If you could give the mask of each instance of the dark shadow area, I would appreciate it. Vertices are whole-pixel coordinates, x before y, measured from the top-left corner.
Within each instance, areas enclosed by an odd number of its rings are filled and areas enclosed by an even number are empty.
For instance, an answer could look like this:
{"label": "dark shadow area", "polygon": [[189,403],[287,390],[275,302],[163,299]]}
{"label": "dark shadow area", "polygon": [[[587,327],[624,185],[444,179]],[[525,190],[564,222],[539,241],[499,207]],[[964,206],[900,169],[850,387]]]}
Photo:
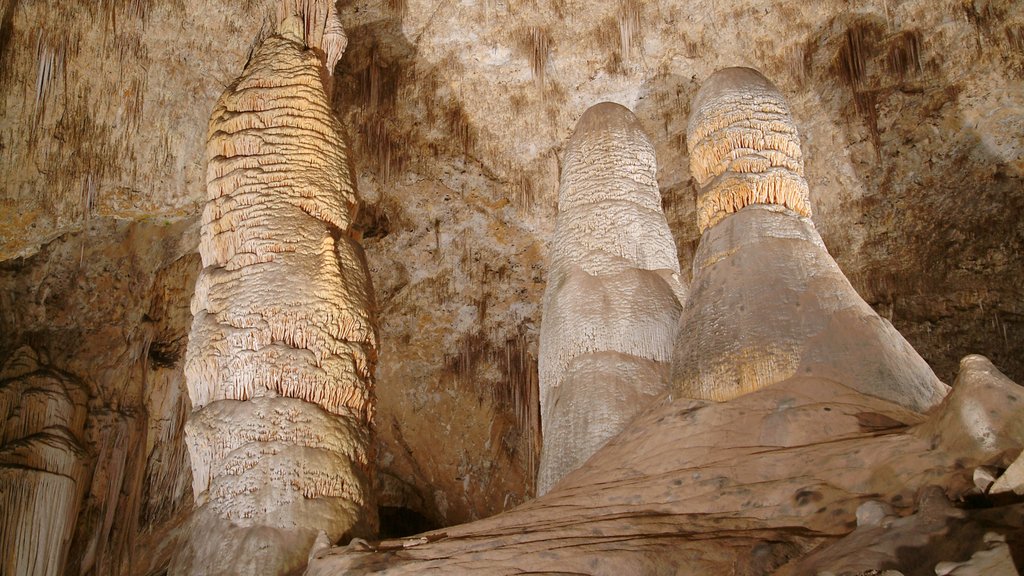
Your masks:
{"label": "dark shadow area", "polygon": [[440,527],[431,522],[423,515],[411,509],[402,507],[380,506],[378,512],[380,526],[379,533],[380,539],[388,539],[401,538],[432,530]]}

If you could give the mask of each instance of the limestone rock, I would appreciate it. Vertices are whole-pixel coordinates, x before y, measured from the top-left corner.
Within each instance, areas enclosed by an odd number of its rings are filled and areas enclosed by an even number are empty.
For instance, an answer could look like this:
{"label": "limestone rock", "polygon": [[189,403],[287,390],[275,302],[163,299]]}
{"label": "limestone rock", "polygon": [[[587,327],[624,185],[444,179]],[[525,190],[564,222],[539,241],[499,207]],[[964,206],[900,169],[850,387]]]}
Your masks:
{"label": "limestone rock", "polygon": [[0,573],[23,576],[54,576],[64,573],[64,567],[86,485],[88,456],[81,440],[85,423],[87,392],[83,385],[67,374],[42,365],[32,348],[22,347],[0,366],[0,511]]}
{"label": "limestone rock", "polygon": [[[950,398],[926,417],[898,405],[819,377],[795,377],[724,402],[662,398],[545,496],[497,517],[423,534],[418,538],[371,543],[366,549],[336,548],[312,560],[307,575],[322,576],[350,573],[407,574],[564,572],[594,574],[772,574],[875,574],[894,569],[907,575],[929,573],[938,562],[968,557],[982,545],[983,534],[995,530],[1016,543],[1024,528],[1021,504],[966,510],[949,505],[972,491],[970,468],[999,458],[972,444],[950,441],[966,433],[962,426],[940,426],[971,403],[963,396]],[[1016,392],[1017,385],[996,382],[973,393],[983,405]],[[869,501],[894,511],[881,522],[857,525],[858,512]],[[1024,447],[1024,436],[1012,425],[993,429],[999,445]],[[1001,421],[1018,415],[1006,410],[992,416]]]}
{"label": "limestone rock", "polygon": [[777,572],[781,576],[812,574],[848,575],[878,573],[889,567],[898,567],[907,575],[962,575],[1017,576],[1007,540],[1018,549],[1024,542],[1024,505],[1018,504],[987,509],[965,510],[952,506],[939,489],[931,488],[922,492],[914,514],[892,518],[885,524],[879,526],[859,527],[844,538],[826,545]]}
{"label": "limestone rock", "polygon": [[906,340],[858,295],[830,255],[810,219],[798,138],[781,93],[757,72],[749,69],[726,69],[709,79],[698,95],[688,133],[693,177],[702,185],[698,200],[705,230],[694,258],[691,292],[682,314],[672,373],[674,391],[683,396],[723,401],[798,375],[828,378],[921,412],[937,404],[948,390]]}
{"label": "limestone rock", "polygon": [[543,440],[538,475],[538,493],[543,494],[567,473],[578,467],[657,395],[666,390],[668,366],[680,305],[686,293],[680,282],[676,249],[661,207],[661,197],[657,186],[654,150],[633,113],[618,104],[604,103],[591,107],[581,116],[567,149],[559,194],[559,213],[551,254],[550,272],[544,298],[539,364]]}
{"label": "limestone rock", "polygon": [[717,72],[707,79],[694,99],[687,129],[687,144],[690,157],[690,171],[698,186],[697,210],[698,228],[703,233],[727,216],[751,204],[771,204],[783,206],[802,216],[809,217],[811,213],[799,136],[785,99],[774,85],[758,72],[749,68],[729,68]]}
{"label": "limestone rock", "polygon": [[349,236],[358,201],[339,124],[331,111],[321,72],[325,61],[332,66],[340,56],[333,3],[285,2],[278,17],[280,34],[264,39],[241,75],[223,94],[212,114],[208,138],[208,200],[203,215],[199,250],[204,267],[197,281],[192,310],[194,317],[185,370],[194,412],[185,430],[193,471],[193,490],[199,507],[192,517],[187,541],[171,566],[177,574],[292,574],[304,566],[313,547],[355,535],[369,535],[376,531],[376,510],[372,494],[371,425],[374,413],[373,375],[377,343],[371,289],[360,245]]}
{"label": "limestone rock", "polygon": [[1024,452],[1005,471],[1004,473],[991,484],[990,489],[991,493],[996,495],[1000,494],[1013,493],[1019,495],[1024,495]]}

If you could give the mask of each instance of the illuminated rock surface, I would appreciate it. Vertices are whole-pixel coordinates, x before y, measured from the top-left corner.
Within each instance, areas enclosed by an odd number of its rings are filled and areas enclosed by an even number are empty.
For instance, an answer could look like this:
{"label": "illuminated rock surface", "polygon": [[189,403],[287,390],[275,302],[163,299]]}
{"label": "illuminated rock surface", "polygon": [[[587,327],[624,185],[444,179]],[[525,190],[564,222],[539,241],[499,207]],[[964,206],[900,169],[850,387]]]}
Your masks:
{"label": "illuminated rock surface", "polygon": [[332,9],[327,33],[303,36],[304,30],[325,28],[324,14],[291,13],[287,2],[278,34],[263,40],[238,80],[228,88],[212,114],[207,148],[209,201],[204,209],[199,250],[204,267],[198,278],[192,308],[194,319],[185,367],[194,412],[186,428],[197,509],[190,523],[188,540],[171,565],[175,574],[291,574],[301,569],[320,534],[328,542],[376,533],[377,513],[372,494],[371,429],[374,411],[373,376],[377,348],[371,289],[361,248],[348,236],[357,201],[341,130],[327,103],[318,41],[333,42],[325,51],[328,62],[341,56],[330,51],[341,45],[328,34],[339,25]]}
{"label": "illuminated rock surface", "polygon": [[557,481],[583,463],[654,398],[667,389],[669,364],[684,288],[680,285],[678,259],[670,230],[661,209],[661,198],[657,187],[654,150],[633,113],[618,104],[604,103],[591,107],[581,117],[566,151],[559,195],[559,213],[553,241],[540,338],[539,375],[543,446],[540,458],[537,486],[538,494],[546,493]]}
{"label": "illuminated rock surface", "polygon": [[799,138],[784,98],[759,72],[746,68],[730,68],[711,76],[696,97],[687,140],[691,153],[691,172],[700,187],[697,200],[699,225],[703,232],[693,263],[692,291],[680,320],[681,329],[673,360],[673,389],[679,396],[720,401],[730,399],[795,376],[828,378],[852,388],[922,412],[937,404],[948,390],[906,340],[858,295],[828,252],[809,217],[810,210]]}
{"label": "illuminated rock surface", "polygon": [[[336,67],[330,105],[344,128],[363,206],[355,218],[373,282],[379,328],[374,489],[387,535],[397,536],[482,519],[532,499],[540,445],[537,358],[560,176],[568,139],[587,107],[608,100],[632,109],[656,151],[659,191],[687,285],[699,239],[696,183],[690,175],[686,130],[698,90],[716,69],[733,66],[757,67],[785,94],[800,134],[813,223],[836,263],[864,301],[903,335],[943,382],[953,384],[965,355],[982,354],[1014,381],[1024,382],[1024,193],[1024,89],[1024,4],[1013,0],[905,0],[869,3],[726,0],[662,1],[453,2],[357,0],[335,4],[349,42]],[[64,574],[161,574],[181,545],[180,528],[194,510],[193,479],[183,431],[192,407],[183,371],[192,318],[189,305],[199,271],[200,220],[207,199],[205,147],[210,113],[275,22],[278,0],[164,1],[0,0],[0,364],[28,343],[49,366],[78,380],[90,391],[82,443],[92,460]],[[998,465],[983,470],[996,483],[1006,477]]]}
{"label": "illuminated rock surface", "polygon": [[[717,574],[862,574],[869,570],[897,569],[909,574],[933,574],[937,563],[968,561],[976,551],[990,550],[996,534],[1015,544],[1024,536],[1024,510],[1021,503],[976,510],[955,510],[945,500],[961,501],[972,494],[971,470],[980,465],[1007,466],[1008,455],[1024,448],[1024,392],[978,356],[964,363],[957,385],[964,384],[964,394],[953,394],[927,417],[822,378],[795,377],[723,403],[662,398],[550,493],[507,514],[406,539],[332,549],[313,560],[307,574],[320,576],[350,573],[417,574],[472,572],[519,575],[538,571],[596,574]],[[865,502],[880,500],[896,511],[877,526],[857,526],[858,510]],[[986,409],[986,423],[961,418],[981,406]],[[981,432],[986,442],[969,441]]]}

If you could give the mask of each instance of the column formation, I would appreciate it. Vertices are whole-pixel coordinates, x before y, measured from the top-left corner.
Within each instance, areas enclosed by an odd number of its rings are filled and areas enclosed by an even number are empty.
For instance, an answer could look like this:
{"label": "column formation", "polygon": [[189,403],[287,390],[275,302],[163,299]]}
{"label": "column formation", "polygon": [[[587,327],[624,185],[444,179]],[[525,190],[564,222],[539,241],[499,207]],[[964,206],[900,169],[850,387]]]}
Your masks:
{"label": "column formation", "polygon": [[29,347],[23,347],[15,352],[0,370],[0,512],[0,574],[31,576],[55,576],[62,573],[86,487],[87,453],[82,443],[87,410],[88,393],[84,386],[68,374],[41,366],[39,359]]}
{"label": "column formation", "polygon": [[278,33],[262,42],[239,77],[220,98],[211,117],[207,143],[208,200],[203,212],[200,247],[203,265],[192,303],[193,321],[185,369],[194,411],[185,427],[197,505],[189,538],[171,568],[178,574],[290,574],[302,569],[314,544],[333,543],[350,536],[367,536],[376,531],[376,509],[372,499],[371,428],[375,405],[373,378],[377,346],[372,291],[362,251],[350,231],[358,203],[346,146],[325,91],[325,81],[346,43],[331,2],[317,12],[318,2],[283,2]]}
{"label": "column formation", "polygon": [[810,217],[811,212],[799,136],[785,100],[777,88],[754,69],[732,68],[717,72],[707,80],[694,100],[687,138],[692,176],[697,184],[698,225],[703,234],[694,259],[690,297],[683,311],[673,362],[673,388],[683,396],[724,401],[795,376],[812,376],[831,379],[864,393],[883,398],[922,412],[938,403],[948,390],[906,340],[857,294],[827,250]]}
{"label": "column formation", "polygon": [[602,103],[589,108],[580,119],[566,149],[560,181],[557,221],[543,306],[539,366],[543,443],[538,474],[538,495],[546,492],[565,475],[577,468],[668,386],[669,363],[685,288],[680,284],[677,251],[661,206],[654,149],[632,112],[618,104]]}

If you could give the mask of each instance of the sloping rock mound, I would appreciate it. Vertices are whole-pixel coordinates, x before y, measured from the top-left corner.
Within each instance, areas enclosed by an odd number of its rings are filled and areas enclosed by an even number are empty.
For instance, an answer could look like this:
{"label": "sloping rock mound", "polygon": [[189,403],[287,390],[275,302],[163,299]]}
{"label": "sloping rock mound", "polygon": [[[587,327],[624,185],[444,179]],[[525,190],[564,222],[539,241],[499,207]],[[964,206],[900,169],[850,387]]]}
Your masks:
{"label": "sloping rock mound", "polygon": [[[368,544],[357,540],[346,548],[335,548],[313,559],[306,574],[321,576],[351,573],[414,574],[485,573],[489,574],[560,573],[611,574],[768,574],[813,552],[817,554],[855,542],[857,549],[869,548],[876,539],[848,536],[857,529],[858,509],[867,501],[880,501],[892,509],[895,520],[886,545],[901,552],[862,558],[857,570],[895,569],[917,574],[919,560],[968,561],[974,551],[967,541],[938,555],[928,540],[933,527],[914,528],[915,521],[897,519],[916,512],[919,519],[937,516],[929,507],[942,498],[925,496],[934,490],[956,503],[973,494],[972,470],[979,465],[1007,466],[1023,447],[1024,391],[996,371],[987,360],[976,356],[965,359],[954,390],[939,407],[925,416],[822,378],[793,378],[723,403],[664,397],[549,494],[505,514],[413,538]],[[1006,533],[1012,542],[1022,525],[1019,504],[977,512],[955,512],[946,505],[938,516],[954,518],[971,533]],[[797,564],[786,568],[790,574],[812,573]],[[808,555],[814,566],[832,565]],[[964,417],[983,412],[984,418]]]}

